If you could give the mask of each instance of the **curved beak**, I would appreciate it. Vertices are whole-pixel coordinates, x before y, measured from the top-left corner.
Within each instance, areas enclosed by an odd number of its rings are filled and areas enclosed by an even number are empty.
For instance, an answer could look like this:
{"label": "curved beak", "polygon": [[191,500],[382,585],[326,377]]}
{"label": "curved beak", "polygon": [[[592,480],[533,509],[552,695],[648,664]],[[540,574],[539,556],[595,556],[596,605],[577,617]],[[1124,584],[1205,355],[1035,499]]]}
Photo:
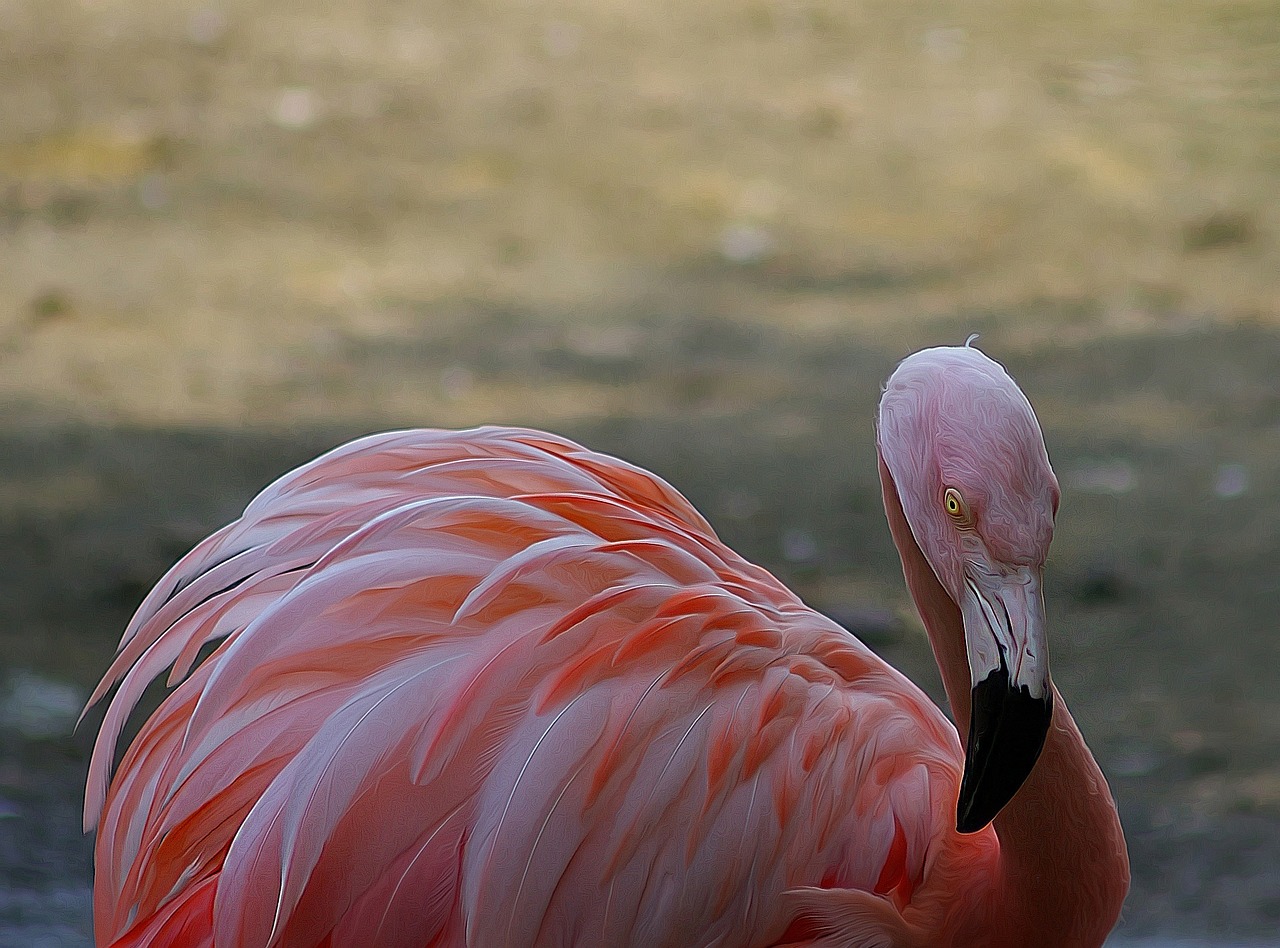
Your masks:
{"label": "curved beak", "polygon": [[964,769],[957,810],[957,830],[962,833],[975,832],[990,823],[1023,784],[1039,757],[1052,717],[1052,692],[1050,688],[1040,570],[1029,566],[997,574],[975,566],[966,569],[965,590],[961,606],[973,690]]}

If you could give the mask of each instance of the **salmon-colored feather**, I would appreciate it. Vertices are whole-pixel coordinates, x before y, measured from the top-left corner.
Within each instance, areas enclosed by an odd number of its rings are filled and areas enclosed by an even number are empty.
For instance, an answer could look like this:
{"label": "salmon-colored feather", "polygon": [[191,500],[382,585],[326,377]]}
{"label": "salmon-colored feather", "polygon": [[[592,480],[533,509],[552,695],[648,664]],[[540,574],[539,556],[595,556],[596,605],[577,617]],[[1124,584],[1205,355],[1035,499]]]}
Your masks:
{"label": "salmon-colored feather", "polygon": [[[544,433],[490,427],[467,432],[408,431],[370,437],[335,450],[272,484],[232,523],[187,554],[144,600],[93,700],[117,686],[90,762],[85,826],[99,825],[95,914],[99,943],[252,946],[770,945],[792,937],[816,944],[901,945],[992,898],[981,870],[1000,858],[994,829],[961,837],[950,822],[963,759],[955,730],[916,687],[762,571],[731,552],[677,491],[647,472]],[[174,690],[145,724],[111,778],[111,759],[126,719],[149,682],[170,668]],[[962,863],[977,881],[961,893],[935,884]]]}
{"label": "salmon-colored feather", "polygon": [[[251,504],[243,518],[185,557],[141,609],[103,686],[123,677],[97,747],[86,816],[109,815],[99,846],[98,930],[106,942],[162,911],[183,877],[216,881],[216,934],[227,945],[315,943],[381,904],[382,944],[415,943],[425,928],[450,943],[520,944],[574,930],[582,943],[626,937],[635,925],[693,933],[709,899],[722,930],[782,931],[776,896],[827,872],[834,853],[812,848],[814,820],[838,823],[853,809],[816,800],[860,781],[847,749],[830,747],[823,780],[816,779],[826,715],[843,713],[853,686],[880,682],[917,703],[927,724],[902,728],[897,745],[937,757],[939,778],[954,784],[955,739],[919,692],[762,572],[730,553],[680,495],[650,475],[549,436],[485,428],[469,433],[406,432],[356,442],[282,479]],[[222,637],[223,643],[146,724],[104,800],[94,793],[126,714],[148,680]],[[841,841],[858,864],[843,874],[871,888],[893,836],[849,823]],[[786,745],[807,733],[806,777],[789,777]],[[613,893],[608,910],[577,911],[583,886]],[[857,660],[835,669],[820,657],[827,639]],[[735,859],[718,859],[727,837]]]}

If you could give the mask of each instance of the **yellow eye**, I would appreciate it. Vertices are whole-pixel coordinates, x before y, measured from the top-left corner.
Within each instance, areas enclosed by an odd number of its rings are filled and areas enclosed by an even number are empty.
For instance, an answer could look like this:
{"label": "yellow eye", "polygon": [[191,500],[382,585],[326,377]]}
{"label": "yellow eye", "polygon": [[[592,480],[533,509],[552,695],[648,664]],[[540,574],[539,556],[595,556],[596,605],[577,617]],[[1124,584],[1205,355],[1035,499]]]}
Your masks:
{"label": "yellow eye", "polygon": [[953,488],[948,488],[944,494],[944,506],[947,512],[958,524],[967,525],[969,521],[969,508],[959,492]]}

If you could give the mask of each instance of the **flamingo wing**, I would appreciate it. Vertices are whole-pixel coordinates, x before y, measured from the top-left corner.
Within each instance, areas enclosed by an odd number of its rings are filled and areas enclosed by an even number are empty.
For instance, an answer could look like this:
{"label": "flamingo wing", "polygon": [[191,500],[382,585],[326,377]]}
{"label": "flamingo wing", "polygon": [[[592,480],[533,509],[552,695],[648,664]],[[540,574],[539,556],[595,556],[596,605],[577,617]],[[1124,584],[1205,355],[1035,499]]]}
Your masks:
{"label": "flamingo wing", "polygon": [[[243,516],[182,559],[143,603],[93,700],[115,687],[90,768],[86,824],[99,820],[95,916],[100,938],[128,943],[263,945],[761,945],[824,932],[824,921],[900,912],[918,886],[957,785],[961,754],[954,731],[914,686],[760,570],[729,551],[685,499],[655,476],[547,434],[491,427],[469,432],[416,431],[374,436],[341,448],[282,478],[251,503]],[[126,719],[150,681],[169,667],[175,688],[133,741],[111,781],[110,760]]]}

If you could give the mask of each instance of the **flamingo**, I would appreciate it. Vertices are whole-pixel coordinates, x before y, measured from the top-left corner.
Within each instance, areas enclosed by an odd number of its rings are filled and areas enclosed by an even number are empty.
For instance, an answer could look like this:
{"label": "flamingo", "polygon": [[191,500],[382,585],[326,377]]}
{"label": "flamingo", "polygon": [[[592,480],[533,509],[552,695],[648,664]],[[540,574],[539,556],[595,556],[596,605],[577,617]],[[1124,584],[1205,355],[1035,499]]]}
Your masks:
{"label": "flamingo", "polygon": [[[1115,923],[1128,886],[1128,857],[1112,794],[1049,674],[1040,580],[1060,497],[1037,420],[1023,393],[999,364],[969,344],[923,350],[902,361],[887,382],[878,413],[879,474],[889,526],[939,666],[956,725],[905,677],[771,576],[729,550],[687,501],[657,476],[550,434],[511,428],[400,431],[355,440],[284,476],[174,566],[142,603],[90,705],[117,686],[97,737],[86,785],[86,831],[96,826],[95,926],[99,945],[252,946],[1099,946]],[[171,690],[110,773],[120,734],[144,687],[168,668]]]}

